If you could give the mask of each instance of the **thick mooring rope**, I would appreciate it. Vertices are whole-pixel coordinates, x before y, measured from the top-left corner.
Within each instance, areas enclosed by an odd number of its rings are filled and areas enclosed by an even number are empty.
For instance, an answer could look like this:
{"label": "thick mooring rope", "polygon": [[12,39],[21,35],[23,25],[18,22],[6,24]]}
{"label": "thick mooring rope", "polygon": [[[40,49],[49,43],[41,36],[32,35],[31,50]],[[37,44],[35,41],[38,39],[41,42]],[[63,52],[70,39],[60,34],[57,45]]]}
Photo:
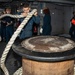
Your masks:
{"label": "thick mooring rope", "polygon": [[22,67],[21,67],[12,75],[22,75],[23,71],[22,73]]}
{"label": "thick mooring rope", "polygon": [[[9,71],[7,69],[5,65],[5,61],[8,53],[11,47],[18,35],[21,31],[24,26],[25,26],[28,21],[37,10],[35,8],[33,11],[28,14],[26,18],[25,18],[17,29],[12,36],[10,40],[6,46],[6,47],[2,55],[0,62],[1,69],[2,69],[5,75],[9,75]],[[14,18],[18,18],[23,17],[22,15],[18,16],[19,15],[16,16],[15,14],[15,16],[7,14],[5,15],[0,16],[0,18],[3,18],[5,16],[9,16]],[[22,75],[22,68],[18,68],[20,69],[16,71],[18,72],[14,73],[14,75]],[[21,73],[18,73],[19,72]]]}
{"label": "thick mooring rope", "polygon": [[7,16],[14,18],[21,18],[25,16],[21,15],[17,15],[7,14],[3,14],[5,15],[1,15],[0,18],[0,19]]}

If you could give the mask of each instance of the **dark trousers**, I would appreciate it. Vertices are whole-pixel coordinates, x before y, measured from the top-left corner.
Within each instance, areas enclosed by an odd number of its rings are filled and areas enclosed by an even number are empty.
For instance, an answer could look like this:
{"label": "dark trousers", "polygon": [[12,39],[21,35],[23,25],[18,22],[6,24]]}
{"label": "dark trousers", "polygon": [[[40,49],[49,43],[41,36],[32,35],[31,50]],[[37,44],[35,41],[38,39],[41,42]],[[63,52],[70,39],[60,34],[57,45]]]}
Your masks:
{"label": "dark trousers", "polygon": [[5,38],[6,36],[6,28],[5,27],[1,27],[1,36],[2,40],[7,38]]}
{"label": "dark trousers", "polygon": [[75,25],[72,25],[69,31],[69,33],[71,36],[71,38],[75,38]]}
{"label": "dark trousers", "polygon": [[13,34],[14,30],[15,29],[11,26],[7,26],[6,29],[6,42],[8,42]]}

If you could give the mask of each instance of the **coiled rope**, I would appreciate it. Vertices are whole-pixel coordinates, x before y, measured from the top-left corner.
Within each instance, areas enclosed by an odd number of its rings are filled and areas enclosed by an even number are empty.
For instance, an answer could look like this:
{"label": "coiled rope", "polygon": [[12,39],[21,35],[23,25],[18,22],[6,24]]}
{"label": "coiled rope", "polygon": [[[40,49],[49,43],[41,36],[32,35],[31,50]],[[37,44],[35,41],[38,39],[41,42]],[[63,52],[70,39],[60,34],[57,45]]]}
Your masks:
{"label": "coiled rope", "polygon": [[[11,47],[18,35],[21,31],[24,26],[25,26],[28,21],[33,15],[37,10],[35,8],[33,11],[28,14],[26,18],[25,18],[17,29],[14,33],[10,39],[10,40],[6,46],[5,50],[3,52],[0,62],[1,69],[2,69],[5,75],[9,75],[9,71],[7,69],[5,65],[5,61],[8,53]],[[1,16],[0,17],[1,18],[2,18],[6,16],[9,16],[15,18],[22,18],[24,16],[20,15],[14,15],[6,14]],[[22,68],[19,68],[19,70],[16,70],[18,71],[13,74],[14,75],[22,75]]]}

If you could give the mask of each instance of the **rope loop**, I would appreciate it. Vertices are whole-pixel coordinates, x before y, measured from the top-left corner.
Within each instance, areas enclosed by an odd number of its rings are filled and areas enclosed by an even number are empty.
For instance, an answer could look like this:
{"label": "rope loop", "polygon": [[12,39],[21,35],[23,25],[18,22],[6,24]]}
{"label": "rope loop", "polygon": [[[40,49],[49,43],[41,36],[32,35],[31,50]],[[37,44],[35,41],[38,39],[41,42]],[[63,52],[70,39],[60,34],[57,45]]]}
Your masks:
{"label": "rope loop", "polygon": [[[9,75],[9,72],[5,65],[5,61],[8,53],[11,47],[18,35],[21,31],[28,21],[33,15],[37,10],[35,9],[33,10],[32,10],[22,22],[18,28],[16,30],[10,39],[3,52],[2,56],[0,60],[0,66],[3,71],[5,75]],[[15,18],[22,18],[24,16],[20,15],[16,15],[7,14],[0,16],[0,19],[6,16],[12,17]],[[22,75],[22,68],[19,68],[19,70],[16,70],[18,71],[13,74],[15,75]],[[19,74],[19,72],[20,72],[20,73]]]}

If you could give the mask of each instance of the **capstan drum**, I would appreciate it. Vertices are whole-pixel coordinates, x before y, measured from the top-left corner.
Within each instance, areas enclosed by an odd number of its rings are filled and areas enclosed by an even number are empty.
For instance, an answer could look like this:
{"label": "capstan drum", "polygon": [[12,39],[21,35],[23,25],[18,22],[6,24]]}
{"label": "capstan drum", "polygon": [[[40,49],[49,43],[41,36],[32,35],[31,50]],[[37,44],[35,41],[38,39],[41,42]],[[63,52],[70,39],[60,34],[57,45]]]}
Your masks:
{"label": "capstan drum", "polygon": [[15,44],[12,46],[14,51],[15,52],[20,55],[22,56],[22,61],[23,75],[74,75],[74,64],[75,52],[75,48],[74,50],[75,45],[74,41],[71,40],[67,38],[55,36],[35,36],[37,37],[32,37],[22,41],[21,44]]}

